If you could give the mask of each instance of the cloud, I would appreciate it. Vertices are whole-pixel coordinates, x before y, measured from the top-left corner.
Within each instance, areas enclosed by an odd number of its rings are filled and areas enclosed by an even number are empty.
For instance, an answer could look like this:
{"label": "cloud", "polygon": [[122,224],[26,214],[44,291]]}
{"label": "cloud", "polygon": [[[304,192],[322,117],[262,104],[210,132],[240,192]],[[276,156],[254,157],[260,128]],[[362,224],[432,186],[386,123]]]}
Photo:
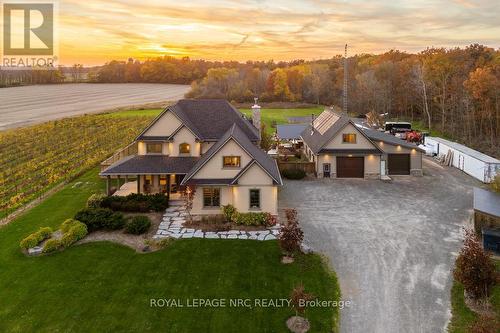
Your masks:
{"label": "cloud", "polygon": [[356,52],[379,52],[392,48],[410,51],[421,50],[429,46],[460,46],[475,42],[488,43],[493,47],[500,46],[500,26],[497,21],[500,11],[500,0],[443,0],[378,2],[366,0],[347,1],[335,0],[271,1],[237,0],[205,0],[193,1],[188,4],[170,0],[154,0],[138,2],[134,0],[65,0],[61,5],[62,53],[69,59],[77,59],[79,50],[85,48],[82,54],[99,53],[107,57],[125,59],[129,56],[144,58],[166,54],[186,54],[194,57],[224,60],[271,59],[315,58],[332,56],[340,52],[346,42],[353,45]]}

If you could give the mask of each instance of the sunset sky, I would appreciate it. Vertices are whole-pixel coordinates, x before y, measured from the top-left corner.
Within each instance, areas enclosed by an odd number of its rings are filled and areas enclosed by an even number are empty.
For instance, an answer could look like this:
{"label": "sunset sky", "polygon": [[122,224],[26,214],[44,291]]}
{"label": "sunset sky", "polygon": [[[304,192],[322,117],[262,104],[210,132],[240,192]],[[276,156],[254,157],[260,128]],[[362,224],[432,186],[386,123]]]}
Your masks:
{"label": "sunset sky", "polygon": [[176,1],[164,0],[60,0],[59,30],[61,63],[67,65],[78,63],[89,65],[97,65],[113,59],[124,60],[130,57],[142,59],[164,55],[185,56],[215,60],[279,60],[328,58],[341,53],[345,42],[351,46],[351,53],[379,53],[393,48],[413,52],[422,50],[429,46],[444,47],[463,46],[473,43],[481,43],[496,48],[500,47],[500,0],[416,0],[412,1],[326,0],[283,1],[247,0]]}

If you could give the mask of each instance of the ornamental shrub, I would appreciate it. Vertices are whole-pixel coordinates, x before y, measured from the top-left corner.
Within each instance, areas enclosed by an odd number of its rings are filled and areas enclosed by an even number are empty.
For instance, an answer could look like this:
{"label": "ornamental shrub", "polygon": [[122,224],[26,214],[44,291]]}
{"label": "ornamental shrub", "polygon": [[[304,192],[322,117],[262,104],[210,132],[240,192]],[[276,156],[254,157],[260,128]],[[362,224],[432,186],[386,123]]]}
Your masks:
{"label": "ornamental shrub", "polygon": [[266,213],[256,212],[240,213],[236,212],[232,217],[234,222],[239,225],[254,226],[264,226],[266,222]]}
{"label": "ornamental shrub", "polygon": [[456,280],[463,284],[465,291],[472,297],[476,299],[487,297],[496,281],[496,276],[495,265],[489,254],[484,250],[480,242],[472,230],[466,230],[465,234],[464,245],[459,254],[456,260],[456,266],[453,274]]}
{"label": "ornamental shrub", "polygon": [[142,234],[148,231],[151,225],[151,221],[150,220],[147,216],[134,216],[128,221],[125,227],[125,232],[130,234],[134,234],[137,235]]}
{"label": "ornamental shrub", "polygon": [[80,222],[74,219],[67,219],[61,224],[60,229],[63,234],[69,231],[75,224],[80,223]]}
{"label": "ornamental shrub", "polygon": [[47,240],[44,245],[42,252],[45,253],[49,253],[53,252],[57,250],[61,247],[62,244],[61,243],[58,239],[53,238],[48,240]]}
{"label": "ornamental shrub", "polygon": [[286,209],[287,224],[281,227],[281,230],[279,236],[279,242],[281,247],[284,252],[290,255],[294,252],[300,250],[300,247],[303,240],[303,232],[299,226],[297,219],[297,213],[295,209]]}
{"label": "ornamental shrub", "polygon": [[306,174],[303,170],[297,169],[292,169],[290,170],[286,169],[282,171],[282,176],[288,179],[298,180],[301,179],[305,178]]}
{"label": "ornamental shrub", "polygon": [[90,196],[87,201],[87,208],[100,208],[101,206],[102,201],[107,197],[105,194],[99,193],[95,193]]}
{"label": "ornamental shrub", "polygon": [[81,210],[76,214],[74,218],[79,221],[83,223],[87,226],[88,232],[92,232],[98,230],[106,229],[107,230],[115,230],[120,229],[124,227],[126,222],[124,216],[118,212],[114,212],[110,209],[104,208],[91,209],[89,208]]}
{"label": "ornamental shrub", "polygon": [[233,215],[237,212],[237,210],[233,205],[229,204],[227,205],[223,205],[222,207],[222,211],[225,218],[227,222],[231,222],[232,220]]}
{"label": "ornamental shrub", "polygon": [[29,235],[20,242],[20,247],[23,249],[27,249],[32,248],[36,246],[41,242],[46,239],[50,237],[52,233],[52,229],[48,227],[43,227],[45,228],[41,228],[36,232]]}
{"label": "ornamental shrub", "polygon": [[100,204],[100,207],[105,208],[109,208],[116,211],[136,212],[163,211],[168,207],[168,202],[167,197],[163,194],[153,194],[149,195],[132,193],[125,197],[119,196],[108,196],[103,198]]}
{"label": "ornamental shrub", "polygon": [[87,234],[87,226],[83,223],[76,221],[74,222],[76,222],[68,231],[64,233],[62,239],[61,237],[61,242],[64,247],[67,247],[71,245],[79,240],[84,238]]}

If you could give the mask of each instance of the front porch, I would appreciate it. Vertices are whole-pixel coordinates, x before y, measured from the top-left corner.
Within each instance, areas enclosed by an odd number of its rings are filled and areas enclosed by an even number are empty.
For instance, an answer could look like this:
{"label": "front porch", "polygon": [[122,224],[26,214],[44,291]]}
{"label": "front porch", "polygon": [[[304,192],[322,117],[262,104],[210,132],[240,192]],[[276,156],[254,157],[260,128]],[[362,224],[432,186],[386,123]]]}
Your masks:
{"label": "front porch", "polygon": [[[123,176],[119,175],[115,176],[106,176],[106,191],[107,195],[126,196],[133,193],[148,194],[156,194],[161,193],[166,195],[171,200],[181,200],[183,197],[183,193],[185,190],[185,186],[181,186],[180,184],[185,174],[166,174],[164,175],[127,175]],[[113,182],[115,182],[115,186],[111,186]]]}

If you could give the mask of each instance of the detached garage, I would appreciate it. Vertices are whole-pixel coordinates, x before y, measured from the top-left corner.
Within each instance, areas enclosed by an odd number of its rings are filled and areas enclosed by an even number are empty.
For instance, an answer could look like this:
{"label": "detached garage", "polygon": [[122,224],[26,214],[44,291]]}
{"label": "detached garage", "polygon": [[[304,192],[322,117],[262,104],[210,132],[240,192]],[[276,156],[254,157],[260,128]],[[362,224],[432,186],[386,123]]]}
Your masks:
{"label": "detached garage", "polygon": [[337,156],[336,158],[336,162],[337,178],[364,178],[364,157],[345,157]]}
{"label": "detached garage", "polygon": [[410,154],[388,154],[388,174],[391,175],[409,175],[410,173]]}

